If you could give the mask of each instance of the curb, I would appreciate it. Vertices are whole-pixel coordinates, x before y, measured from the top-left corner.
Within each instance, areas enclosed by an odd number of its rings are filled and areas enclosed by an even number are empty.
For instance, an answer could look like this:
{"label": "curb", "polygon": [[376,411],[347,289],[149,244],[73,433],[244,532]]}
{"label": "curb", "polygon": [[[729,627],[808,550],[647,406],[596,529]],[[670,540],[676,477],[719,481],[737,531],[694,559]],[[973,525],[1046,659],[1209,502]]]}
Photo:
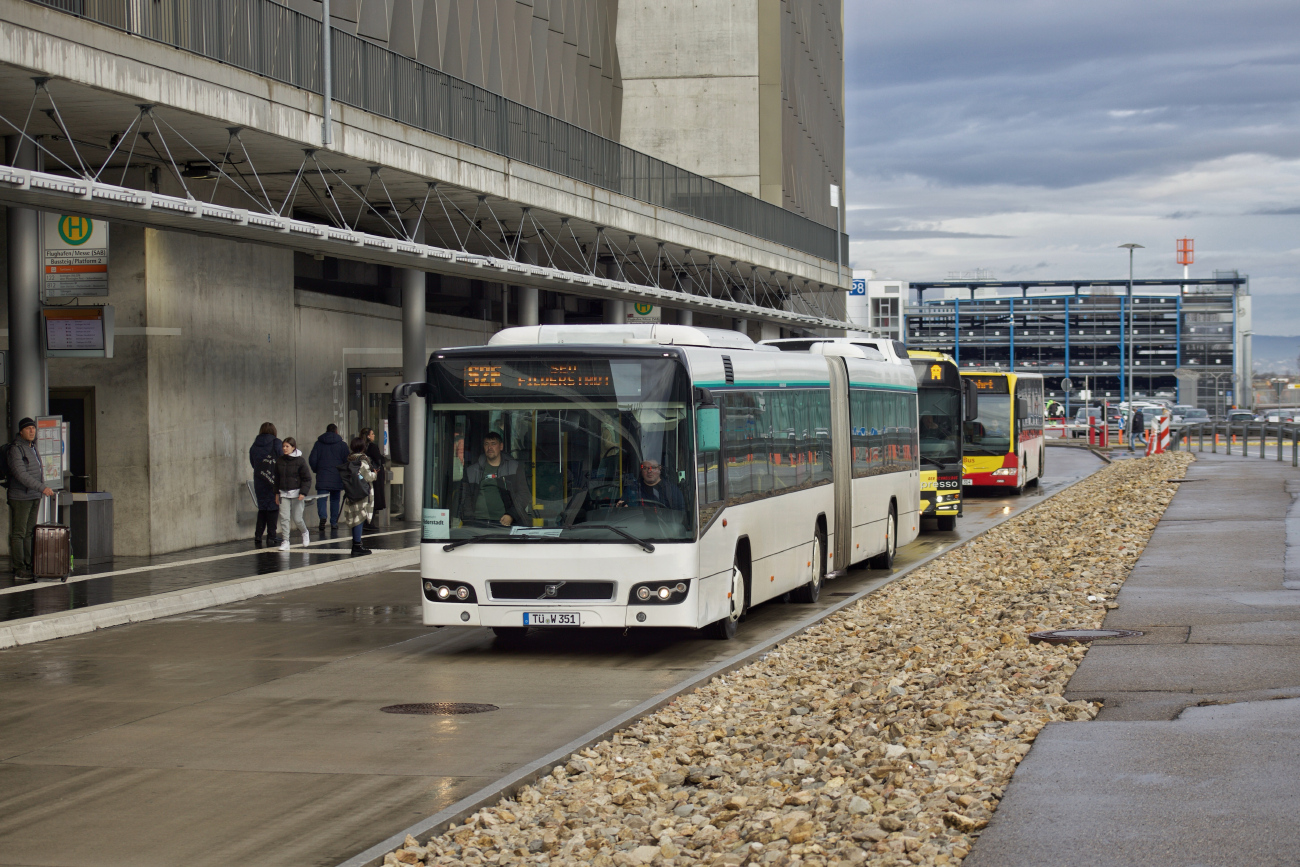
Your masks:
{"label": "curb", "polygon": [[792,626],[759,644],[744,650],[669,688],[543,756],[519,768],[498,780],[340,863],[337,867],[382,867],[385,855],[403,846],[406,836],[413,836],[422,843],[482,809],[514,795],[521,789],[547,775],[554,766],[563,764],[569,755],[599,743],[629,724],[666,706],[678,697],[718,676],[739,668],[764,655],[777,645],[802,632],[884,587],[937,559],[974,541],[1006,522],[1029,512],[1092,476],[1089,474],[1063,487],[1041,502],[1012,515],[1005,516],[957,545],[931,554],[901,570],[880,577],[852,595]]}
{"label": "curb", "polygon": [[419,547],[393,551],[378,551],[367,557],[301,567],[267,575],[233,579],[196,588],[188,588],[148,597],[124,600],[67,612],[58,612],[27,619],[10,625],[0,625],[0,649],[82,634],[109,627],[152,620],[265,595],[313,586],[419,563]]}

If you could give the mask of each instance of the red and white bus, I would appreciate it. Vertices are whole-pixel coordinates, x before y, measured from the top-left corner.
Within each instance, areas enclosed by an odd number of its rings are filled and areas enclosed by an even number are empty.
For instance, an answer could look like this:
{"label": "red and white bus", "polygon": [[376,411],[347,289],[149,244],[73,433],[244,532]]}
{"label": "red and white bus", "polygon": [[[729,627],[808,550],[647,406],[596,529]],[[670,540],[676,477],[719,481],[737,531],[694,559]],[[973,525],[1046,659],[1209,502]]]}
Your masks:
{"label": "red and white bus", "polygon": [[962,377],[972,382],[977,398],[978,417],[963,424],[963,485],[1008,488],[1020,493],[1026,485],[1037,483],[1044,473],[1045,462],[1044,417],[1045,411],[1043,378],[1040,374],[999,371],[962,372]]}

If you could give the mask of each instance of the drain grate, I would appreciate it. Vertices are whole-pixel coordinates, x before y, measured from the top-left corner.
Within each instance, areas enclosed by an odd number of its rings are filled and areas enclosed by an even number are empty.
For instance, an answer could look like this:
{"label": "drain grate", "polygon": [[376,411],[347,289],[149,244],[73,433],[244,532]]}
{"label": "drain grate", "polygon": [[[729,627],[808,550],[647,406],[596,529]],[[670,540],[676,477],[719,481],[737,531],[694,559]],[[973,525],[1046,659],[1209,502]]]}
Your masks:
{"label": "drain grate", "polygon": [[398,704],[381,708],[382,712],[395,714],[418,715],[451,715],[483,713],[498,710],[497,706],[489,704],[482,704],[451,702],[436,702],[430,703]]}
{"label": "drain grate", "polygon": [[1179,484],[1189,482],[1203,481],[1205,479],[1197,478],[1193,478],[1189,479],[1183,478],[1185,479],[1167,479],[1166,482],[1171,483]]}
{"label": "drain grate", "polygon": [[855,595],[856,591],[851,591],[847,592],[837,592],[828,594],[829,596],[834,597],[847,597]]}
{"label": "drain grate", "polygon": [[1120,638],[1142,636],[1143,632],[1130,630],[1108,629],[1061,629],[1031,633],[1030,637],[1031,641],[1053,644],[1062,644],[1072,642],[1088,642],[1101,639]]}

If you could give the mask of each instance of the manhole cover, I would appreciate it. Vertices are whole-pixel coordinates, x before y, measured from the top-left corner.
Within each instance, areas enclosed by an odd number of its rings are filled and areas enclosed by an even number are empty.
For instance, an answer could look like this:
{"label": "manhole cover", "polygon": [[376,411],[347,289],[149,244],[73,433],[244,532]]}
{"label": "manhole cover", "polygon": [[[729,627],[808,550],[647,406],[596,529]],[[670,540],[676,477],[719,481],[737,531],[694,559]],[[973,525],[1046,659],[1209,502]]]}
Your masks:
{"label": "manhole cover", "polygon": [[396,714],[421,715],[447,715],[470,714],[489,712],[499,709],[496,705],[450,702],[402,704],[388,706],[381,708],[381,712]]}
{"label": "manhole cover", "polygon": [[1120,638],[1140,636],[1145,634],[1139,631],[1111,629],[1061,629],[1031,633],[1030,637],[1031,641],[1053,644],[1062,644],[1072,642],[1087,642],[1100,639]]}

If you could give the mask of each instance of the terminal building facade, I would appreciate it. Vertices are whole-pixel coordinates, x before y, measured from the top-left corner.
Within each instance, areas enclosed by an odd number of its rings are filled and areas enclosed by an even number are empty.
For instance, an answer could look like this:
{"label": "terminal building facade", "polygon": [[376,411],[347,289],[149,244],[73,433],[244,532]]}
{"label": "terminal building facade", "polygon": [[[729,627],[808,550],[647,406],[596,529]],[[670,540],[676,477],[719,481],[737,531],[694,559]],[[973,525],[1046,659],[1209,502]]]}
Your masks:
{"label": "terminal building facade", "polygon": [[[68,486],[113,494],[113,551],[120,555],[160,554],[252,536],[248,446],[265,420],[306,450],[331,422],[347,437],[382,423],[392,384],[422,375],[429,350],[480,343],[506,325],[625,321],[634,305],[603,284],[647,286],[657,292],[653,315],[663,322],[740,329],[756,339],[795,333],[777,313],[843,320],[848,250],[826,187],[844,185],[842,5],[834,0],[649,4],[629,1],[347,0],[331,3],[333,104],[322,98],[321,4],[315,0],[251,0],[231,7],[238,20],[216,21],[200,0],[143,5],[129,1],[0,0],[0,115],[30,134],[7,136],[6,167],[61,176],[72,190],[92,176],[122,188],[55,208],[31,203],[34,188],[0,181],[0,280],[10,303],[0,305],[0,345],[9,350],[8,424],[25,415],[59,414],[72,424]],[[110,225],[106,295],[47,297],[36,286],[40,255],[34,247],[41,212],[89,215]],[[39,306],[107,304],[115,307],[116,350],[111,358],[47,358],[35,348]],[[345,239],[359,233],[449,250],[447,267],[430,256],[411,268],[387,264],[368,241],[318,242],[322,225]],[[283,224],[281,234],[253,244],[203,218],[205,209]],[[203,203],[183,225],[119,204],[146,194]],[[564,285],[529,283],[528,270],[543,267],[572,272]]]}
{"label": "terminal building facade", "polygon": [[[1201,407],[1218,416],[1231,407],[1251,405],[1250,372],[1251,301],[1248,278],[1235,272],[1219,272],[1211,279],[1134,280],[1131,305],[1126,281],[997,281],[991,280],[916,282],[880,280],[868,272],[854,272],[855,294],[850,296],[850,314],[856,323],[883,334],[879,310],[889,310],[887,287],[899,286],[904,298],[900,337],[908,347],[945,352],[955,357],[961,369],[1000,368],[1042,373],[1048,397],[1076,406],[1081,405],[1080,391],[1091,391],[1091,401],[1119,401],[1127,391],[1126,348],[1132,338],[1132,390],[1134,398],[1159,397]],[[1064,378],[1072,380],[1069,391],[1061,387]]]}

